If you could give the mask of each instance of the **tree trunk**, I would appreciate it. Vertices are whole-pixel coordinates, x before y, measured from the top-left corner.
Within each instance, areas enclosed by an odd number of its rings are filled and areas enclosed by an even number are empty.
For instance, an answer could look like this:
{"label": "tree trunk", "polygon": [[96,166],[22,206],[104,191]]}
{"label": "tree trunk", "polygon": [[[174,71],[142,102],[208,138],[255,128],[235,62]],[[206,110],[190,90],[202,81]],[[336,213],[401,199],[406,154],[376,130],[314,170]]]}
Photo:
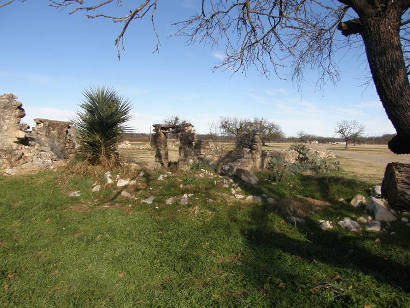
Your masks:
{"label": "tree trunk", "polygon": [[382,185],[382,194],[384,198],[388,200],[389,206],[395,209],[402,210],[410,210],[410,164],[405,164],[394,162],[388,164],[386,168],[384,177]]}
{"label": "tree trunk", "polygon": [[401,18],[401,8],[397,5],[390,5],[385,11],[378,11],[368,16],[360,16],[361,26],[360,33],[363,39],[369,64],[374,82],[379,96],[388,116],[397,132],[397,136],[392,139],[389,143],[390,150],[397,154],[410,153],[410,93],[409,82],[407,74],[399,35]]}

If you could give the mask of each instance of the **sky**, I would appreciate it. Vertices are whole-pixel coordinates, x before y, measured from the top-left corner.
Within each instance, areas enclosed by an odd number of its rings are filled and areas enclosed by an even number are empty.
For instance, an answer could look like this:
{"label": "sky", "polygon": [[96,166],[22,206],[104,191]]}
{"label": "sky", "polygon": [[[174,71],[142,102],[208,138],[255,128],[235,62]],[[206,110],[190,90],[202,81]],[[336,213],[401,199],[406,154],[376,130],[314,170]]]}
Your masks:
{"label": "sky", "polygon": [[289,78],[267,77],[252,69],[245,74],[213,69],[224,57],[223,48],[206,45],[188,45],[185,39],[174,35],[176,30],[171,24],[187,18],[199,9],[200,0],[186,0],[160,1],[156,20],[161,42],[160,53],[153,53],[155,38],[148,20],[131,24],[124,40],[125,50],[118,61],[114,40],[121,30],[121,24],[115,24],[105,19],[90,20],[80,13],[69,15],[67,10],[59,10],[49,7],[47,0],[28,0],[23,3],[18,2],[0,9],[0,94],[11,93],[16,95],[26,111],[26,117],[22,120],[32,126],[34,117],[58,120],[73,120],[83,99],[83,91],[92,87],[110,87],[129,100],[133,107],[130,125],[137,133],[148,133],[152,124],[161,122],[166,118],[176,115],[191,122],[199,133],[208,133],[210,126],[222,117],[252,118],[261,117],[279,124],[287,136],[295,136],[299,131],[322,136],[335,136],[334,130],[338,120],[356,120],[365,126],[365,135],[372,136],[395,132],[385,113],[372,82],[362,47],[339,55],[340,80],[336,83],[327,82],[321,89],[317,85],[317,76],[315,72],[307,72],[304,81],[298,84]]}

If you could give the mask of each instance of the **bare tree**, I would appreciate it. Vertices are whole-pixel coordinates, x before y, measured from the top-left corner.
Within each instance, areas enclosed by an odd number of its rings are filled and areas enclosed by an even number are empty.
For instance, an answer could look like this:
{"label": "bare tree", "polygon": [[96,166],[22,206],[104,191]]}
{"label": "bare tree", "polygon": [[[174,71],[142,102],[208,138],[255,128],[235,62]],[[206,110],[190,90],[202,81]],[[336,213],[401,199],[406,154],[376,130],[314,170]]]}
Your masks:
{"label": "bare tree", "polygon": [[356,141],[358,137],[362,135],[364,131],[364,126],[360,124],[357,121],[353,120],[351,121],[345,120],[338,122],[335,131],[335,133],[341,136],[345,143],[345,148],[346,150],[348,146],[348,142],[352,140],[355,142]]}
{"label": "bare tree", "polygon": [[163,120],[164,124],[172,126],[175,126],[183,124],[188,123],[187,121],[179,119],[181,118],[177,116],[170,116],[170,117]]}
{"label": "bare tree", "polygon": [[[225,58],[220,66],[235,71],[245,71],[251,66],[255,66],[265,74],[273,70],[277,74],[290,62],[293,78],[302,79],[304,67],[319,69],[323,80],[328,77],[332,80],[337,79],[337,70],[334,57],[335,51],[342,47],[361,45],[360,40],[342,40],[337,35],[360,37],[364,46],[371,73],[379,96],[388,116],[398,133],[389,143],[389,148],[396,153],[410,153],[410,90],[408,77],[410,65],[410,15],[409,10],[410,0],[228,0],[199,0],[202,8],[195,16],[176,24],[181,35],[187,36],[190,42],[221,43],[225,46]],[[133,1],[131,7],[126,8],[121,0],[101,0],[97,1],[77,0],[49,0],[50,5],[57,8],[71,7],[70,14],[82,11],[89,18],[106,18],[123,26],[115,41],[119,55],[124,35],[131,22],[150,15],[154,32],[157,38],[156,51],[160,44],[154,22],[154,18],[159,0],[145,0]],[[0,7],[11,4],[17,0],[0,0]],[[111,14],[104,14],[104,7]]]}
{"label": "bare tree", "polygon": [[222,133],[228,136],[234,137],[236,139],[241,138],[239,137],[245,133],[258,133],[262,140],[264,146],[266,141],[276,139],[282,138],[284,135],[279,125],[267,120],[260,118],[256,118],[252,120],[248,119],[240,119],[233,117],[229,118],[222,118],[219,123],[219,127]]}
{"label": "bare tree", "polygon": [[319,137],[311,134],[306,133],[303,131],[298,131],[297,134],[299,141],[303,143],[312,143],[314,141],[319,139]]}

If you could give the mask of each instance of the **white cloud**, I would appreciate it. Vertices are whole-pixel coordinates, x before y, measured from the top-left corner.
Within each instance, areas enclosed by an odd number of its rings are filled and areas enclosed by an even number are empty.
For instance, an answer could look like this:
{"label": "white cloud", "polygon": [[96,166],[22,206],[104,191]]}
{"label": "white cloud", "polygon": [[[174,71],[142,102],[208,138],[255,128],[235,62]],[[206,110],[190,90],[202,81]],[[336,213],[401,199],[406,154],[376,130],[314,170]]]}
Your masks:
{"label": "white cloud", "polygon": [[22,105],[26,112],[26,116],[21,121],[28,124],[32,127],[35,124],[33,120],[36,118],[44,118],[52,120],[65,121],[70,121],[74,120],[76,116],[76,112],[72,110],[67,110],[54,108],[44,107],[31,107],[26,105]]}
{"label": "white cloud", "polygon": [[26,82],[32,83],[38,85],[50,85],[55,84],[56,81],[54,77],[48,75],[35,73],[19,72],[6,72],[2,71],[1,73],[0,71],[0,76],[3,77],[14,78],[22,80]]}
{"label": "white cloud", "polygon": [[212,56],[221,61],[223,61],[225,59],[225,55],[221,53],[217,52],[214,52],[212,55]]}
{"label": "white cloud", "polygon": [[277,88],[279,89],[273,89],[265,90],[265,94],[266,94],[270,96],[274,96],[281,95],[285,96],[289,94],[288,93],[286,89],[282,88]]}

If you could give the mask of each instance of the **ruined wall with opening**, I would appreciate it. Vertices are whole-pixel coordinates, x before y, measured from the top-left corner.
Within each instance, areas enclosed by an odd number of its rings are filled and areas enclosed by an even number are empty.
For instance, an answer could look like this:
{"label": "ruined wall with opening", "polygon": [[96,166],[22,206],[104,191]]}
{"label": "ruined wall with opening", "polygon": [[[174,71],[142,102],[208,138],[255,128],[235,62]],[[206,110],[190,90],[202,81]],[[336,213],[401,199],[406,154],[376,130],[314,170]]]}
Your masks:
{"label": "ruined wall with opening", "polygon": [[73,155],[75,147],[75,133],[69,122],[58,121],[43,119],[35,119],[36,124],[32,132],[28,131],[29,125],[21,123],[21,119],[25,116],[25,112],[21,104],[13,94],[5,94],[0,96],[0,170],[7,174],[14,174],[20,171],[27,170],[32,170],[44,168],[51,168],[57,163]]}

